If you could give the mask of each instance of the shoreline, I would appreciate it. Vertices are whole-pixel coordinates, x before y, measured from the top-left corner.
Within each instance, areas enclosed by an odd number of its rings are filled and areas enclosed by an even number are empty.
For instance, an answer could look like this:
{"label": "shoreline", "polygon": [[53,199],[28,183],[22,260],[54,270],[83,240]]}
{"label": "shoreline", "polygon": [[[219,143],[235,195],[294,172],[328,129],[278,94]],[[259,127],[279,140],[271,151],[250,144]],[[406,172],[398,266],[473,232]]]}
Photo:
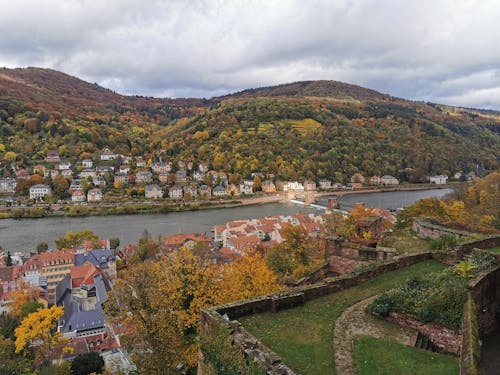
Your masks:
{"label": "shoreline", "polygon": [[[287,202],[283,192],[277,192],[270,195],[265,195],[261,196],[228,200],[210,201],[193,201],[180,203],[160,202],[147,203],[139,202],[111,205],[72,205],[56,206],[55,211],[51,206],[15,207],[4,209],[0,212],[0,219],[16,219],[14,220],[70,217],[68,218],[100,216],[141,215],[164,213],[230,208],[252,205],[281,202]],[[405,186],[359,189],[353,190],[317,191],[316,198],[351,195],[404,191],[418,191],[440,189],[452,189],[454,185],[449,184],[445,185]]]}

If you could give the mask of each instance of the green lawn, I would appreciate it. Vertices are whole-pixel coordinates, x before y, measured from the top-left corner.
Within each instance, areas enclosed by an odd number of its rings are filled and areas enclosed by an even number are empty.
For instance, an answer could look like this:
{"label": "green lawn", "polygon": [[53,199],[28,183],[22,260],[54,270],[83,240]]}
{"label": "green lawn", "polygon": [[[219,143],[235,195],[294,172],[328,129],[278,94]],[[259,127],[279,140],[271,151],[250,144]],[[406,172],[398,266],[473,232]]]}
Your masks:
{"label": "green lawn", "polygon": [[366,283],[313,300],[302,306],[274,313],[266,313],[239,318],[245,328],[267,346],[280,355],[286,364],[301,374],[335,374],[332,349],[333,337],[332,323],[348,307],[366,298],[397,286],[405,281],[409,276],[426,274],[444,269],[446,266],[434,260],[430,260],[397,270],[393,272],[376,277]]}
{"label": "green lawn", "polygon": [[393,247],[397,249],[398,253],[403,254],[403,253],[412,254],[418,253],[425,252],[429,251],[429,242],[420,238],[410,229],[395,229],[392,233],[387,236],[385,236],[382,245],[388,247]]}
{"label": "green lawn", "polygon": [[420,375],[424,374],[443,375],[457,375],[459,372],[458,360],[454,357],[422,350],[405,346],[399,343],[392,341],[379,339],[368,336],[356,336],[354,342],[354,359],[357,375]]}
{"label": "green lawn", "polygon": [[497,247],[486,249],[484,250],[496,253],[500,253],[500,246],[498,247]]}

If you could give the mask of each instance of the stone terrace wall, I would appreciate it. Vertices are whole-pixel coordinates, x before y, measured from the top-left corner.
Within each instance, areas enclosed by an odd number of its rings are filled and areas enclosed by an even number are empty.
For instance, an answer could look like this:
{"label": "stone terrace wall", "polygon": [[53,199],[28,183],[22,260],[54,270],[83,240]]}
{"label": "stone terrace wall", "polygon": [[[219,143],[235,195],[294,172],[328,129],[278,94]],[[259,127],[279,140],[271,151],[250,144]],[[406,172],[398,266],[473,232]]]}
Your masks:
{"label": "stone terrace wall", "polygon": [[474,233],[455,229],[440,225],[432,223],[423,219],[415,218],[413,221],[412,229],[418,236],[424,239],[437,239],[446,234],[453,235],[457,237],[466,237],[474,235]]}
{"label": "stone terrace wall", "polygon": [[477,317],[477,310],[472,296],[469,293],[469,297],[464,307],[464,310],[462,324],[462,338],[460,356],[460,375],[476,375],[480,374],[480,355],[479,332]]}
{"label": "stone terrace wall", "polygon": [[[283,362],[280,357],[263,345],[243,328],[240,323],[234,320],[246,315],[272,311],[273,312],[298,306],[306,302],[331,293],[361,284],[376,276],[426,260],[434,258],[432,253],[423,253],[410,256],[397,258],[388,263],[380,265],[373,269],[362,272],[356,275],[348,275],[344,277],[327,279],[320,283],[312,285],[299,287],[288,293],[282,293],[238,302],[209,309],[202,311],[201,326],[201,334],[202,340],[209,335],[212,328],[218,325],[226,327],[233,340],[234,345],[249,362],[256,361],[270,375],[295,374]],[[201,355],[198,375],[202,375],[205,364]]]}
{"label": "stone terrace wall", "polygon": [[476,248],[486,250],[495,247],[500,246],[500,234],[495,236],[490,236],[475,240],[468,241],[460,245],[458,248],[461,252],[467,253],[471,251]]}
{"label": "stone terrace wall", "polygon": [[479,332],[481,336],[494,331],[498,325],[496,318],[496,311],[500,304],[500,266],[498,266],[490,272],[472,281],[469,286],[470,292],[478,309],[478,318]]}

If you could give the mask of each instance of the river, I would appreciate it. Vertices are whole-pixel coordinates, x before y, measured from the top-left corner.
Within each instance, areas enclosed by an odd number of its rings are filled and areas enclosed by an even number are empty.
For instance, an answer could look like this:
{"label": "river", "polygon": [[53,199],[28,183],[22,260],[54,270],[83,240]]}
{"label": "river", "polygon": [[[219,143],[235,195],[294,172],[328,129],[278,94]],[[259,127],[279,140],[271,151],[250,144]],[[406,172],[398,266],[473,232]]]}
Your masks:
{"label": "river", "polygon": [[[88,228],[102,238],[118,237],[122,245],[136,243],[145,229],[155,237],[161,235],[166,236],[177,233],[210,232],[214,225],[221,224],[231,220],[256,218],[269,215],[285,215],[298,212],[309,213],[319,213],[323,211],[300,205],[285,203],[267,203],[267,204],[243,206],[231,208],[217,208],[206,210],[181,212],[161,214],[109,216],[68,218],[14,219],[6,219],[0,220],[0,246],[12,252],[20,251],[26,253],[35,249],[37,244],[41,242],[48,242],[50,250],[55,248],[54,239],[64,236],[67,231],[77,231]],[[359,202],[363,202],[369,207],[380,207],[390,209],[406,206],[421,198],[434,196],[441,197],[449,193],[451,189],[432,189],[433,190],[387,192],[381,193],[366,193],[343,196],[340,200],[341,208],[349,209]],[[321,198],[318,203],[326,206],[326,198]]]}

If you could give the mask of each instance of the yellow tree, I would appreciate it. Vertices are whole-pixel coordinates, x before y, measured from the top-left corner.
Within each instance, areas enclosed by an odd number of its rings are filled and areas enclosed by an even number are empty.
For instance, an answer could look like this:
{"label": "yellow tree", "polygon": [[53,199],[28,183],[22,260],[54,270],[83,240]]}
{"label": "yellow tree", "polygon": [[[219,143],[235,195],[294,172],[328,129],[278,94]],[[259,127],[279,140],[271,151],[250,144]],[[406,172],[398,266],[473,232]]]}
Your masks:
{"label": "yellow tree", "polygon": [[15,329],[16,342],[15,340],[16,353],[26,352],[30,344],[35,345],[35,362],[41,363],[49,359],[53,348],[57,345],[64,343],[64,339],[62,333],[55,331],[56,325],[58,321],[63,315],[63,307],[53,306],[50,308],[44,308],[30,314],[23,319],[19,327]]}
{"label": "yellow tree", "polygon": [[269,294],[277,292],[281,289],[280,285],[276,276],[268,266],[262,257],[259,253],[254,253],[239,258],[229,265],[224,266],[222,273],[220,292],[218,299],[218,303],[227,303],[233,301],[241,300]]}

